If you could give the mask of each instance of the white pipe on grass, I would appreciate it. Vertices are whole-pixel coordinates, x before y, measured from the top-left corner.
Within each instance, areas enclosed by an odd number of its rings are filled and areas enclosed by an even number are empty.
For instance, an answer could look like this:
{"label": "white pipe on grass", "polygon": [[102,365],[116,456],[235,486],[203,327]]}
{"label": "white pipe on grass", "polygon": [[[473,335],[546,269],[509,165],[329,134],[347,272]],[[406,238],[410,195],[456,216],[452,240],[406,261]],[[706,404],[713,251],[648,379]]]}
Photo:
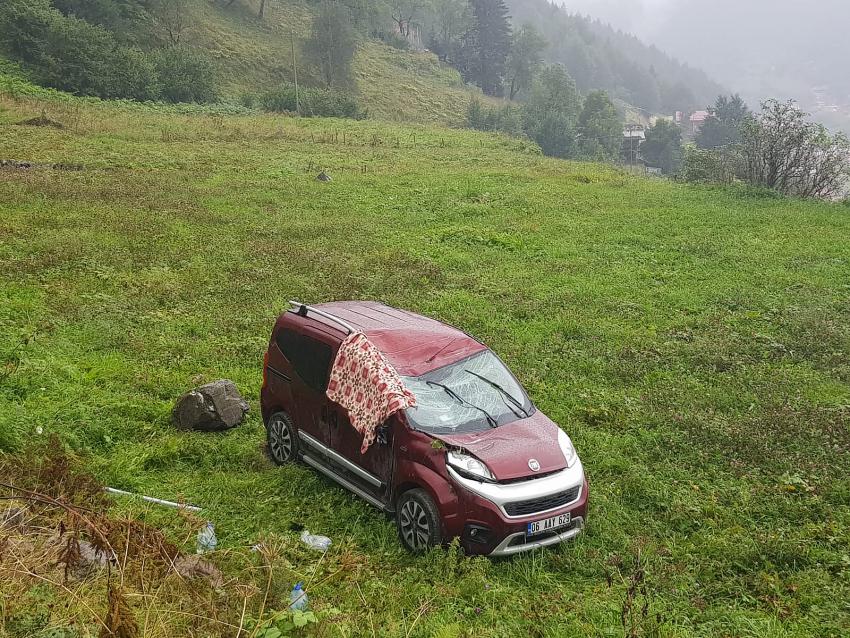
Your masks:
{"label": "white pipe on grass", "polygon": [[140,495],[110,487],[105,487],[104,490],[109,493],[113,494],[136,497],[151,503],[182,509],[193,512],[199,512],[202,508],[192,505],[178,503],[153,497],[142,495]]}

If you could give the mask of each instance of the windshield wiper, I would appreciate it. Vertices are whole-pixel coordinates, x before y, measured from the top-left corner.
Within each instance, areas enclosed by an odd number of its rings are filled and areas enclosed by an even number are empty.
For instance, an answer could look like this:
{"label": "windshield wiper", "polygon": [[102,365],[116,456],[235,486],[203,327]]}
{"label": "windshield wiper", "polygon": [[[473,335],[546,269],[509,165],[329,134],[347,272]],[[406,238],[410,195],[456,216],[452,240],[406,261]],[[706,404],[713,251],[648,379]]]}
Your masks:
{"label": "windshield wiper", "polygon": [[479,374],[468,369],[464,369],[464,371],[478,378],[497,390],[505,397],[513,403],[517,408],[521,410],[525,417],[531,416],[522,403],[521,403],[499,384]]}
{"label": "windshield wiper", "polygon": [[484,409],[467,401],[458,395],[453,389],[446,385],[441,383],[428,380],[430,381],[426,381],[426,385],[439,387],[460,403],[468,406],[479,411],[485,415],[488,425],[492,428],[498,427],[498,422],[491,414]]}

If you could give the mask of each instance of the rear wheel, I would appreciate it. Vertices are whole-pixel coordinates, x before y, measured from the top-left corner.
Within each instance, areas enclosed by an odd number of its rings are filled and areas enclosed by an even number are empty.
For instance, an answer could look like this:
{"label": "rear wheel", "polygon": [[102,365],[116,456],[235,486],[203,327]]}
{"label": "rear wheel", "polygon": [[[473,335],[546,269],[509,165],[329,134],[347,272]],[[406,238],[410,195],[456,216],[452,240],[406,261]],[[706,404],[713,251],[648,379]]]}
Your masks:
{"label": "rear wheel", "polygon": [[404,493],[398,498],[396,519],[400,540],[407,549],[414,553],[422,553],[431,547],[442,544],[442,538],[439,513],[431,497],[424,489],[414,489]]}
{"label": "rear wheel", "polygon": [[288,463],[296,458],[297,450],[297,438],[291,418],[285,412],[277,412],[270,416],[267,426],[267,438],[269,455],[276,464],[281,465]]}

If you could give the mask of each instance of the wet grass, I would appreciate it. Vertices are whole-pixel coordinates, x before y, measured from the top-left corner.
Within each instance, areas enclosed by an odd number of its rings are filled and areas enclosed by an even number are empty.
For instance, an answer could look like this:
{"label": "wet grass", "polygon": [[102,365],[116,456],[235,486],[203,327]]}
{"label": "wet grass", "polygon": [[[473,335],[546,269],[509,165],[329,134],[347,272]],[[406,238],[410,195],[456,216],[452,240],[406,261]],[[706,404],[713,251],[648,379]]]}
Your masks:
{"label": "wet grass", "polygon": [[[844,636],[850,632],[850,241],[848,208],[769,198],[743,191],[694,188],[628,176],[610,168],[545,159],[523,142],[473,133],[371,122],[306,121],[260,116],[183,114],[130,107],[47,105],[47,115],[69,125],[63,130],[14,126],[42,111],[37,98],[0,99],[0,158],[85,165],[82,171],[0,169],[0,447],[10,454],[54,432],[108,485],[169,499],[182,498],[204,506],[226,551],[246,548],[262,537],[280,538],[287,562],[268,606],[281,610],[292,578],[318,573],[310,598],[322,621],[308,630],[323,636]],[[304,467],[273,468],[265,459],[257,399],[263,352],[273,320],[292,297],[311,302],[353,298],[375,299],[447,320],[486,341],[510,364],[541,408],[571,433],[586,465],[592,488],[588,534],[568,545],[507,561],[466,560],[444,550],[416,559],[400,550],[392,522]],[[168,422],[173,399],[195,384],[224,377],[233,379],[253,404],[247,423],[224,435],[178,434]],[[330,536],[335,542],[325,563],[298,547],[293,524]],[[167,529],[181,529],[170,513],[121,502],[121,507]],[[314,181],[321,168],[334,178],[327,184]]]}

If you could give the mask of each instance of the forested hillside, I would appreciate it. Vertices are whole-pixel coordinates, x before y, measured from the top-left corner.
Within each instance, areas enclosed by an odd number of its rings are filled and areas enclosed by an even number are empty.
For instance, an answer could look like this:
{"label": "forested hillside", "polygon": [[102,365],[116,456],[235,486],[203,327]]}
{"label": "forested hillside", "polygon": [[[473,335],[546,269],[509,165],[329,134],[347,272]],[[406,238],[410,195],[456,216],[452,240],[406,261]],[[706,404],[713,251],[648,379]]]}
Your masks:
{"label": "forested hillside", "polygon": [[[11,67],[41,85],[79,94],[106,98],[198,102],[224,101],[237,105],[261,108],[263,99],[283,87],[291,87],[296,75],[303,89],[325,89],[318,64],[304,50],[311,33],[317,6],[295,1],[266,0],[262,18],[259,14],[259,3],[249,0],[104,0],[98,3],[79,0],[11,0],[0,5],[0,55],[15,64],[0,66],[0,73],[9,73]],[[463,125],[470,96],[481,91],[465,86],[459,73],[429,52],[400,50],[360,32],[354,12],[349,19],[357,43],[344,85],[332,87],[334,94],[355,96],[360,115],[385,119]],[[305,100],[301,115],[325,114]]]}
{"label": "forested hillside", "polygon": [[[463,124],[471,94],[526,100],[542,61],[562,64],[583,93],[602,88],[615,98],[654,113],[707,104],[721,91],[705,75],[686,67],[629,36],[569,14],[541,0],[463,0],[347,0],[319,3],[283,0],[8,0],[0,8],[0,54],[20,65],[26,75],[40,84],[82,95],[178,102],[208,102],[222,100],[314,115],[337,115]],[[296,95],[292,88],[296,80],[309,92]]]}

